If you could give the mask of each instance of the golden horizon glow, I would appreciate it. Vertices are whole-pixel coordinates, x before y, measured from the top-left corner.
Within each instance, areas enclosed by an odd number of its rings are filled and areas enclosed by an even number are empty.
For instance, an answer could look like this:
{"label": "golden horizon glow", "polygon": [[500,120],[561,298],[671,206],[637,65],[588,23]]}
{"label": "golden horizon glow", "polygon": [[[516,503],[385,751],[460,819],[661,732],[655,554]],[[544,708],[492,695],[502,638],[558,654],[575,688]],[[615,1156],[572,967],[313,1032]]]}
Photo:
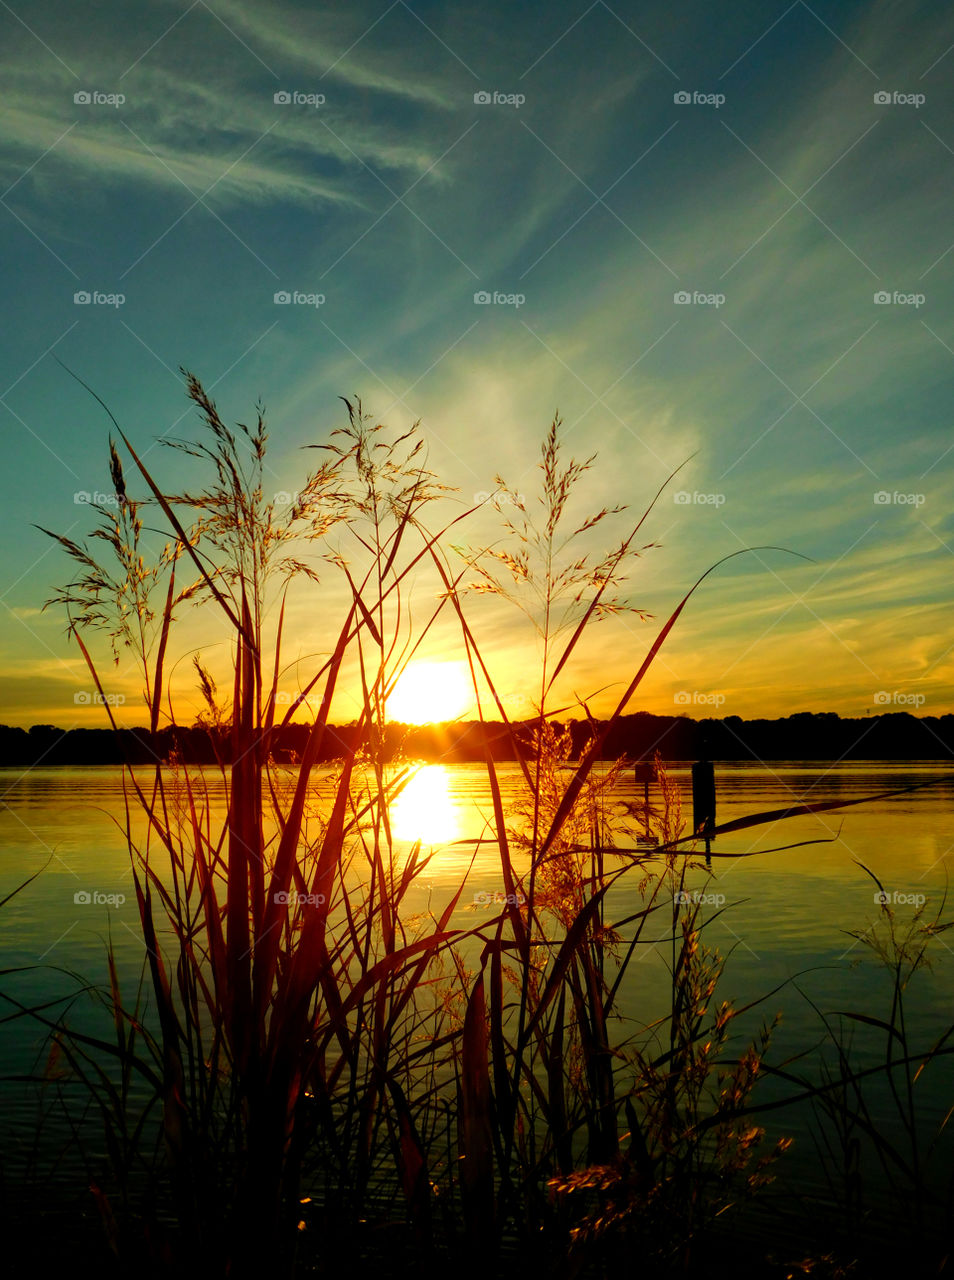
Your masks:
{"label": "golden horizon glow", "polygon": [[390,817],[392,834],[396,839],[413,843],[420,840],[423,845],[445,844],[462,837],[457,811],[450,794],[448,772],[442,765],[428,765],[422,767],[409,781],[391,806]]}
{"label": "golden horizon glow", "polygon": [[387,702],[387,718],[395,722],[418,724],[458,720],[473,704],[473,694],[468,671],[463,661],[447,662],[422,662],[410,664],[401,676]]}

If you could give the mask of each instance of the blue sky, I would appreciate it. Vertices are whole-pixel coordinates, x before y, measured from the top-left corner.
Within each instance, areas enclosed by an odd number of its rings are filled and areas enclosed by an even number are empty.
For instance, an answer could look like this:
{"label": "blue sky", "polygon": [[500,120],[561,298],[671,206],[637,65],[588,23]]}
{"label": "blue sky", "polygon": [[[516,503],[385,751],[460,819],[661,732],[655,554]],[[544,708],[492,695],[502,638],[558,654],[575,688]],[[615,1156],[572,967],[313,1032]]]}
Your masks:
{"label": "blue sky", "polygon": [[[623,501],[639,512],[668,473],[688,459],[646,529],[662,546],[645,557],[632,581],[632,602],[662,617],[712,560],[746,545],[777,544],[812,558],[740,557],[707,582],[670,641],[639,706],[710,714],[772,715],[801,710],[951,712],[954,697],[954,637],[951,626],[954,195],[954,12],[936,4],[721,5],[356,3],[346,7],[230,0],[76,4],[0,3],[3,72],[0,228],[5,339],[0,354],[3,522],[0,718],[9,723],[98,723],[73,697],[89,683],[56,613],[39,609],[69,570],[34,523],[78,537],[91,523],[74,494],[105,490],[108,426],[100,409],[52,358],[54,354],[97,390],[138,447],[192,430],[178,367],[196,371],[229,419],[247,419],[258,397],[267,403],[275,491],[294,490],[304,467],[299,449],[342,424],[339,395],[359,394],[375,416],[399,429],[420,418],[432,467],[468,504],[500,475],[531,494],[541,438],[558,408],[569,453],[600,456],[587,478],[589,506]],[[633,617],[606,621],[573,678],[579,695],[628,676],[653,634]],[[524,687],[527,638],[516,615],[488,605],[478,616],[504,687]],[[293,620],[304,653],[326,644],[313,602],[300,601]],[[495,513],[479,511],[467,536],[474,543],[498,535]],[[133,723],[137,679],[123,667],[114,675]],[[148,455],[171,485],[182,478],[173,457],[152,447]],[[321,304],[275,303],[280,293],[323,297]],[[435,656],[449,653],[451,631],[435,633]]]}

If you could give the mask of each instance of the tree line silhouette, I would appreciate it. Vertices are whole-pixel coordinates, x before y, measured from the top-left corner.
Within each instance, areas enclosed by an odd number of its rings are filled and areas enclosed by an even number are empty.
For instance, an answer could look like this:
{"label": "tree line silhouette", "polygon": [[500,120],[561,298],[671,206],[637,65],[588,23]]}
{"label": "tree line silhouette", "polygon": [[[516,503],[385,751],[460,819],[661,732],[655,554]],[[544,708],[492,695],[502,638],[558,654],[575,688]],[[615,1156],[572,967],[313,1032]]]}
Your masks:
{"label": "tree line silhouette", "polygon": [[[604,758],[650,759],[657,750],[666,761],[683,762],[706,757],[714,760],[867,759],[937,760],[954,757],[954,715],[916,717],[904,712],[844,719],[834,712],[802,712],[778,719],[742,719],[737,716],[694,720],[686,716],[662,716],[641,712],[620,718],[605,740]],[[231,735],[227,726],[213,727],[198,725],[165,727],[153,734],[146,728],[113,729],[0,726],[0,766],[110,765],[181,761],[212,764],[231,761]],[[487,746],[498,763],[516,758],[502,722],[466,722],[419,725],[392,723],[385,726],[384,757],[420,759],[428,762],[463,763],[484,761]],[[271,731],[270,748],[275,761],[292,763],[302,755],[311,726],[303,723],[292,723]],[[357,725],[328,726],[318,761],[328,763],[344,756],[356,743]],[[600,723],[570,719],[564,726],[571,735],[573,757],[579,757]],[[525,740],[529,743],[533,722],[524,722]]]}

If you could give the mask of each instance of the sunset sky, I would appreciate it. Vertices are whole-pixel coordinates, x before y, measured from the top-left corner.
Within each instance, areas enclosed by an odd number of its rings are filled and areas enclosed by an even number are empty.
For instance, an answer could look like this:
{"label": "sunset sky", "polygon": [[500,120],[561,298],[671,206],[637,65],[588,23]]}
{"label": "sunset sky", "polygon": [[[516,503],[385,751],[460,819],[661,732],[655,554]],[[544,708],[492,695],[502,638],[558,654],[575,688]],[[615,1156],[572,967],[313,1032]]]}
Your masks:
{"label": "sunset sky", "polygon": [[[659,625],[700,572],[742,546],[773,544],[811,559],[776,552],[737,557],[703,584],[631,709],[694,715],[776,716],[801,711],[954,711],[954,9],[928,4],[357,3],[327,6],[247,0],[0,3],[0,284],[6,337],[1,347],[2,469],[0,722],[103,724],[103,711],[74,700],[90,687],[80,654],[65,636],[63,613],[42,604],[70,576],[66,557],[35,526],[79,538],[93,525],[78,495],[108,491],[108,420],[55,355],[108,402],[120,425],[171,489],[186,481],[182,460],[153,444],[197,431],[178,368],[200,376],[228,421],[247,421],[263,399],[270,427],[269,479],[276,493],[295,491],[312,460],[301,448],[343,423],[340,395],[358,395],[375,418],[399,430],[420,418],[431,469],[470,507],[499,474],[531,500],[538,483],[538,453],[554,412],[563,417],[567,455],[598,457],[581,491],[581,510],[624,502],[637,517],[668,474],[685,462],[644,527],[648,551],[630,579],[629,602],[655,615],[655,624],[630,615],[605,621],[592,639],[566,688],[590,698],[603,685],[620,691],[638,666]],[[470,608],[503,692],[517,701],[533,680],[533,637],[519,613],[475,597]],[[328,649],[334,603],[344,598],[331,573],[325,590],[295,600],[289,658]],[[500,537],[500,516],[489,507],[456,528],[453,541],[476,546]],[[139,681],[121,662],[111,687],[127,696],[122,719],[140,724]],[[198,621],[188,622],[184,649],[208,644],[209,665],[223,671],[227,656]],[[458,658],[453,625],[436,630],[424,658]],[[613,690],[597,695],[592,710],[605,712]],[[422,616],[433,584],[417,587]]]}

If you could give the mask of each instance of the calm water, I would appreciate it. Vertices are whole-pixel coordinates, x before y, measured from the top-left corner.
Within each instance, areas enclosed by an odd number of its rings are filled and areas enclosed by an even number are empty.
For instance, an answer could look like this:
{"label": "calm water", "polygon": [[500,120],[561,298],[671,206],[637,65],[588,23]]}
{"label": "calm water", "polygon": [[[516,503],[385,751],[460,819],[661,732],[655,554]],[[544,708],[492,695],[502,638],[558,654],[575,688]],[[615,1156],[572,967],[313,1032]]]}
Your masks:
{"label": "calm water", "polygon": [[[729,763],[717,765],[719,821],[803,800],[846,799],[941,777],[942,784],[906,796],[719,838],[710,874],[694,871],[688,885],[711,896],[704,939],[729,957],[719,995],[740,1005],[781,988],[743,1022],[746,1035],[780,1009],[784,1018],[773,1040],[772,1062],[819,1044],[824,1034],[818,1014],[848,1009],[887,1018],[891,987],[868,948],[850,936],[879,924],[876,886],[857,863],[870,867],[890,893],[927,896],[929,915],[946,892],[953,845],[954,773],[950,764],[866,763],[833,766],[791,762],[768,767]],[[126,847],[120,769],[0,769],[0,898],[46,864],[39,878],[1,909],[3,968],[26,968],[0,980],[3,990],[29,1005],[77,994],[81,980],[104,983],[106,938],[112,936],[124,990],[133,993],[143,957]],[[426,767],[399,802],[394,829],[403,841],[419,837],[438,848],[417,889],[416,904],[440,911],[472,861],[475,839],[485,832],[491,809],[482,765]],[[4,1139],[8,1150],[24,1150],[33,1142],[35,1116],[23,1102],[23,1085],[9,1079],[44,1067],[44,1029],[24,1018],[5,1023],[0,1044]],[[910,988],[908,1031],[913,1044],[925,1047],[954,1017],[954,931],[933,940],[933,968],[916,976]],[[661,911],[635,956],[623,994],[623,1011],[646,1021],[667,1007],[667,911]],[[479,847],[454,924],[469,929],[487,908],[479,899],[503,891],[492,845]],[[788,1165],[803,1179],[817,1179],[816,1158],[804,1111],[791,1109],[771,1115],[771,1132],[797,1136]],[[920,1083],[926,1125],[936,1125],[954,1101],[954,1069],[940,1058]],[[640,907],[635,875],[626,876],[610,901],[610,917],[620,919]],[[78,997],[69,1020],[79,1028],[103,1027],[87,997]],[[877,1061],[881,1042],[862,1026],[857,1037],[859,1060]],[[40,1140],[53,1149],[62,1136],[54,1115]],[[518,787],[518,770],[503,768],[510,794]],[[779,1096],[779,1086],[769,1080],[761,1097]],[[815,840],[825,842],[774,852],[772,848]],[[672,770],[687,790],[688,768]],[[902,900],[896,909],[902,918],[914,910]],[[888,1097],[880,1121],[891,1126]]]}

